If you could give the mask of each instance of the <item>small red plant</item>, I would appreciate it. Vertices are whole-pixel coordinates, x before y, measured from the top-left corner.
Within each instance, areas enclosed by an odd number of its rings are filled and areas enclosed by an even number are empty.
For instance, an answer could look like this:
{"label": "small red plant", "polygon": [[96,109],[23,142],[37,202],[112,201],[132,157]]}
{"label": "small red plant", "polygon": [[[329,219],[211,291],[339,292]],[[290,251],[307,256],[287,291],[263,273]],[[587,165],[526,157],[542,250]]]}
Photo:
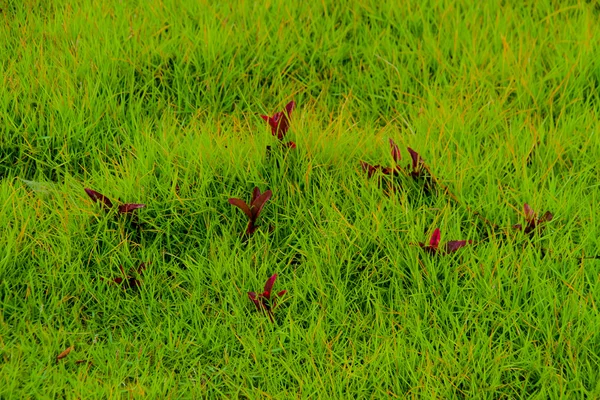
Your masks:
{"label": "small red plant", "polygon": [[258,310],[266,312],[272,322],[274,322],[273,314],[273,310],[276,305],[276,297],[280,297],[287,293],[287,290],[283,290],[279,292],[272,296],[272,289],[277,278],[277,274],[273,274],[266,282],[262,293],[248,292],[248,296],[250,300],[254,303]]}
{"label": "small red plant", "polygon": [[[122,285],[124,289],[133,289],[138,288],[143,284],[140,280],[134,277],[127,275],[122,265],[120,265],[119,268],[121,272],[122,276],[114,278],[111,281],[118,285]],[[146,268],[146,263],[141,263],[139,267],[137,268],[136,273],[140,278],[143,272]],[[99,279],[104,280],[104,277]]]}
{"label": "small red plant", "polygon": [[272,135],[277,137],[285,146],[292,148],[296,147],[295,143],[291,141],[283,143],[283,140],[289,130],[291,114],[295,107],[295,102],[291,100],[285,107],[285,111],[276,112],[273,116],[261,115],[261,118],[267,122],[271,128]]}
{"label": "small red plant", "polygon": [[[88,188],[84,188],[86,193],[94,202],[98,202],[101,204],[105,211],[109,211],[113,208],[113,204],[110,199],[100,193]],[[143,208],[147,205],[136,203],[126,203],[118,206],[118,214],[123,214],[130,213],[137,209]]]}
{"label": "small red plant", "polygon": [[265,204],[272,196],[272,192],[268,190],[261,194],[259,187],[254,187],[252,194],[252,198],[249,206],[244,200],[236,198],[228,198],[229,203],[237,207],[242,210],[249,220],[245,234],[249,236],[255,232],[257,228],[257,220]]}
{"label": "small red plant", "polygon": [[410,154],[412,160],[412,164],[408,166],[409,174],[411,176],[414,178],[418,178],[422,175],[424,168],[424,163],[422,157],[415,151],[411,148],[407,146],[407,149]]}
{"label": "small red plant", "polygon": [[529,205],[525,203],[523,208],[525,217],[526,225],[519,224],[513,225],[513,229],[520,230],[529,235],[535,232],[537,228],[541,229],[543,224],[552,220],[553,219],[553,215],[550,211],[546,211],[542,216],[543,217],[538,218],[537,215]]}
{"label": "small red plant", "polygon": [[449,254],[455,252],[468,244],[472,244],[471,240],[450,241],[446,243],[445,247],[442,248],[440,247],[441,233],[439,228],[436,228],[433,233],[428,244],[420,242],[419,246],[424,249],[427,253],[432,254]]}
{"label": "small red plant", "polygon": [[401,154],[399,148],[390,137],[389,142],[391,149],[391,153],[396,165],[395,167],[384,167],[380,165],[372,165],[361,160],[361,164],[363,171],[367,172],[368,178],[370,178],[379,170],[385,175],[397,175],[401,168],[398,164],[401,159]]}

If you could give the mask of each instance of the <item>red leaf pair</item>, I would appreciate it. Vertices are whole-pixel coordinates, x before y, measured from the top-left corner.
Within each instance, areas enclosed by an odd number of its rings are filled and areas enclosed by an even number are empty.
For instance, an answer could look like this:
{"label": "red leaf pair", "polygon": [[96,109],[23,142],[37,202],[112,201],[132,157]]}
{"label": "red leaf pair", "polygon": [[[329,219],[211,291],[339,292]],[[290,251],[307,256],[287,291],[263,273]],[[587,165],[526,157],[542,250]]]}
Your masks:
{"label": "red leaf pair", "polygon": [[537,215],[529,205],[526,202],[524,205],[524,212],[526,224],[524,228],[522,224],[513,225],[513,229],[522,230],[526,234],[532,234],[537,228],[541,228],[541,225],[552,220],[553,219],[553,215],[550,211],[546,211],[542,216],[543,217],[538,218]]}
{"label": "red leaf pair", "polygon": [[[119,268],[123,276],[114,278],[111,281],[118,285],[123,285],[123,289],[131,289],[138,288],[143,284],[140,280],[134,277],[127,275],[122,265],[120,265]],[[137,275],[141,277],[141,276],[146,268],[146,263],[141,263],[136,271]],[[104,280],[104,277],[99,279]]]}
{"label": "red leaf pair", "polygon": [[455,252],[468,244],[472,244],[471,240],[450,241],[446,243],[445,247],[442,248],[440,247],[441,233],[439,228],[436,228],[432,235],[430,239],[429,244],[419,243],[419,246],[427,252],[431,254],[449,254]]}
{"label": "red leaf pair", "polygon": [[412,162],[412,164],[408,166],[409,171],[410,170],[409,174],[414,178],[418,178],[421,174],[424,168],[424,163],[422,157],[415,151],[409,147],[407,147],[407,149],[410,154]]}
{"label": "red leaf pair", "polygon": [[391,153],[396,165],[394,168],[390,167],[384,167],[380,165],[371,165],[361,160],[361,164],[363,171],[367,172],[369,179],[379,170],[385,175],[397,175],[400,170],[400,166],[398,164],[401,159],[401,154],[399,148],[395,143],[390,137],[389,142],[391,149]]}
{"label": "red leaf pair", "polygon": [[[295,102],[291,100],[285,107],[285,111],[276,112],[273,116],[261,115],[261,118],[267,122],[271,128],[272,132],[272,135],[277,137],[279,141],[283,142],[283,140],[289,129],[290,125],[290,120],[292,112],[295,107]],[[296,143],[290,141],[282,144],[290,148],[296,148]]]}
{"label": "red leaf pair", "polygon": [[254,303],[258,310],[265,311],[269,317],[272,323],[274,321],[273,316],[273,309],[276,305],[276,297],[280,297],[287,293],[287,290],[283,290],[277,293],[272,297],[272,289],[278,274],[273,274],[266,282],[262,293],[248,292],[248,296],[250,300]]}
{"label": "red leaf pair", "polygon": [[[113,204],[110,199],[100,193],[88,188],[84,188],[86,194],[95,202],[101,203],[102,207],[108,212],[113,208]],[[119,204],[118,211],[119,214],[131,213],[133,211],[137,209],[143,208],[147,205],[136,203],[128,203],[120,205]]]}
{"label": "red leaf pair", "polygon": [[256,186],[253,190],[252,197],[250,205],[238,198],[228,198],[229,203],[237,207],[244,212],[244,213],[248,218],[249,222],[246,231],[246,235],[250,235],[254,233],[257,228],[256,222],[265,204],[272,196],[272,192],[268,190],[261,194],[260,189]]}

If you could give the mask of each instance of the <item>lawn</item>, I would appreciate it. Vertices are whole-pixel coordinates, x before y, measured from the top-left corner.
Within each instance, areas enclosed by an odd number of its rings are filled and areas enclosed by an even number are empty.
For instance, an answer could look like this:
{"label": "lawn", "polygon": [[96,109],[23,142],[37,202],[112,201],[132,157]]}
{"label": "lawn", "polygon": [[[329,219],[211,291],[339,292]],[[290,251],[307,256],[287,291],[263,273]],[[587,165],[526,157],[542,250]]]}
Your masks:
{"label": "lawn", "polygon": [[[0,398],[278,398],[600,398],[600,116],[600,4],[596,1],[282,1],[123,1],[9,0],[0,5]],[[262,292],[269,277],[273,294]]]}

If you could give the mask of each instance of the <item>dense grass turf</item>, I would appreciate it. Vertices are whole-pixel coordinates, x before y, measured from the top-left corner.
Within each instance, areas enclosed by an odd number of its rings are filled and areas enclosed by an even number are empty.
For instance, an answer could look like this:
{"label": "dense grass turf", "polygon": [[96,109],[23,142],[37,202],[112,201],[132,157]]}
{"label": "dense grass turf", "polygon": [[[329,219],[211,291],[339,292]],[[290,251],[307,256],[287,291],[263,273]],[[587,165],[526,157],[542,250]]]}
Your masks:
{"label": "dense grass turf", "polygon": [[[166,0],[161,2],[8,0],[0,5],[0,398],[118,398],[122,397],[359,398],[410,397],[443,398],[600,398],[600,262],[599,177],[600,5],[596,2],[421,1],[225,2]],[[413,147],[458,200],[440,190],[428,194],[409,176],[397,179],[401,189],[389,194],[361,171],[360,161],[392,166],[388,137],[403,148],[403,167],[410,162],[405,146]],[[230,196],[248,199],[254,185],[274,192],[260,218],[260,230],[244,241],[245,216],[226,201]],[[279,150],[260,114],[278,112],[290,99],[297,102],[288,136],[298,144],[295,150]],[[288,290],[275,311],[275,323],[255,309],[245,293],[261,290],[267,278],[277,272],[276,290]],[[88,186],[117,201],[147,203],[134,217],[105,213],[85,195]],[[443,241],[466,238],[475,242],[449,256],[432,256],[419,247],[439,226]],[[531,237],[510,228],[523,220],[523,202],[555,218]],[[114,285],[120,266],[143,282],[138,291]],[[56,356],[71,345],[75,349],[59,361]],[[141,276],[133,273],[142,262],[149,263]],[[270,159],[264,154],[267,144],[275,149]]]}

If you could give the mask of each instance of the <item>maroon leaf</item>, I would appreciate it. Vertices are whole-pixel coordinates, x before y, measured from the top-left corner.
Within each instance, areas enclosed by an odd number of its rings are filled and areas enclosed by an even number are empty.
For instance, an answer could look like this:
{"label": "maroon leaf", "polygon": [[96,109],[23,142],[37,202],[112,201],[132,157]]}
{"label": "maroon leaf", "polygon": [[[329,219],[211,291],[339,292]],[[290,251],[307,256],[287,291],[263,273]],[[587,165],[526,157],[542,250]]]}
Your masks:
{"label": "maroon leaf", "polygon": [[549,211],[547,211],[538,221],[539,223],[546,222],[550,222],[553,218],[553,214]]}
{"label": "maroon leaf", "polygon": [[258,310],[259,309],[261,308],[261,304],[259,301],[255,292],[248,292],[248,296],[250,300],[254,303]]}
{"label": "maroon leaf", "polygon": [[440,242],[441,237],[441,233],[439,228],[436,228],[430,239],[429,246],[432,248],[437,250]]}
{"label": "maroon leaf", "polygon": [[471,243],[471,241],[461,240],[459,241],[450,241],[446,243],[446,253],[452,253],[465,246]]}
{"label": "maroon leaf", "polygon": [[535,220],[537,216],[536,214],[530,206],[526,203],[524,203],[524,211],[525,217],[527,222],[535,221]]}
{"label": "maroon leaf", "polygon": [[368,178],[371,178],[380,167],[379,165],[374,166],[367,163],[363,161],[361,161],[361,166],[363,170],[363,171],[367,172]]}
{"label": "maroon leaf", "polygon": [[277,277],[277,274],[273,274],[266,282],[264,288],[263,296],[268,299],[270,299],[272,288],[274,284]]}
{"label": "maroon leaf", "polygon": [[103,208],[107,209],[107,210],[112,208],[113,206],[112,202],[105,196],[100,193],[88,188],[84,188],[85,191],[90,198],[95,202],[100,202],[103,206]]}
{"label": "maroon leaf", "polygon": [[290,125],[290,120],[292,112],[295,107],[295,102],[291,100],[285,107],[285,111],[275,113],[272,117],[264,115],[261,115],[261,118],[267,122],[271,128],[272,132],[272,135],[277,137],[281,142],[286,135]]}
{"label": "maroon leaf", "polygon": [[389,141],[391,148],[392,157],[397,164],[401,161],[401,153],[399,148],[397,144],[390,138]]}
{"label": "maroon leaf", "polygon": [[255,292],[248,292],[248,297],[255,305],[259,310],[266,312],[272,322],[274,322],[273,313],[273,309],[276,305],[275,297],[279,297],[284,295],[288,291],[284,290],[278,292],[272,299],[272,290],[275,282],[277,278],[277,274],[274,274],[266,281],[263,292],[258,294]]}
{"label": "maroon leaf", "polygon": [[407,149],[410,154],[412,161],[412,168],[411,175],[414,177],[418,177],[420,174],[422,168],[421,167],[422,159],[420,155],[415,151],[409,147],[407,147]]}
{"label": "maroon leaf", "polygon": [[452,253],[465,246],[472,243],[472,241],[461,240],[459,241],[451,241],[447,242],[443,250],[439,247],[441,236],[439,228],[436,228],[430,239],[429,244],[419,243],[419,246],[427,252],[431,254],[439,254],[443,253],[448,254]]}
{"label": "maroon leaf", "polygon": [[133,203],[128,203],[121,205],[118,207],[118,211],[120,214],[129,213],[137,209],[140,209],[145,207],[146,205],[145,204]]}
{"label": "maroon leaf", "polygon": [[229,203],[241,209],[248,218],[248,224],[246,230],[246,235],[250,235],[254,233],[256,229],[256,222],[265,204],[272,196],[272,192],[268,190],[261,194],[259,188],[255,187],[253,190],[250,205],[246,204],[242,199],[232,198],[228,199]]}
{"label": "maroon leaf", "polygon": [[250,209],[246,203],[243,200],[235,198],[229,198],[228,201],[231,204],[237,207],[242,210],[251,221],[253,219],[253,215]]}
{"label": "maroon leaf", "polygon": [[511,227],[516,230],[521,230],[526,234],[530,235],[536,231],[536,229],[541,227],[541,225],[552,220],[553,219],[553,215],[550,211],[546,211],[539,219],[536,212],[525,202],[523,207],[526,223],[524,227],[522,224],[516,224]]}
{"label": "maroon leaf", "polygon": [[[271,190],[267,190],[262,195],[258,190],[259,195],[252,201],[251,210],[251,211],[253,215],[253,223],[258,218],[266,202],[271,198],[272,194]],[[259,188],[254,188],[257,189]]]}

